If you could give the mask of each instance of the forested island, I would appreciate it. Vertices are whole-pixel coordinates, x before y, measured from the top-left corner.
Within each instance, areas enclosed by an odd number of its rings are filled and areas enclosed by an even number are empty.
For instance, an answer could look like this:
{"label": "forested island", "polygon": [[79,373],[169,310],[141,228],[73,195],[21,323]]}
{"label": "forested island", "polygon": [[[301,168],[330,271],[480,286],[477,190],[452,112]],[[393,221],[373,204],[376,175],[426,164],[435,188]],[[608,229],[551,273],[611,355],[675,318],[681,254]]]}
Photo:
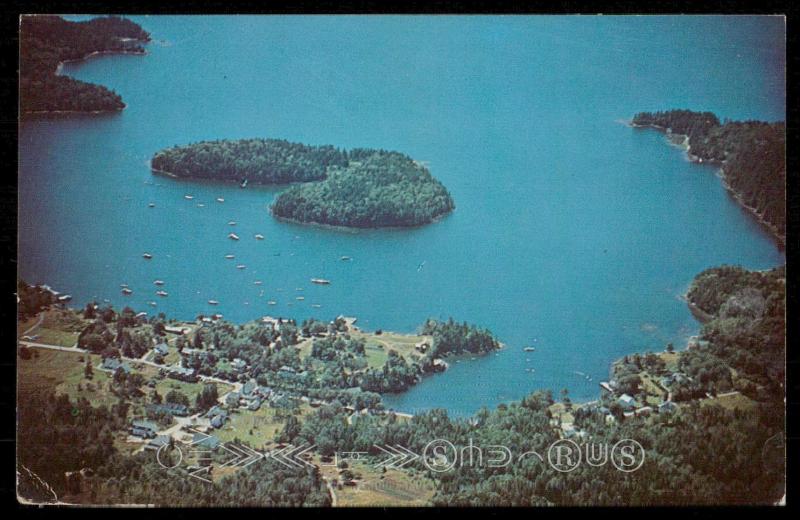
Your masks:
{"label": "forested island", "polygon": [[406,155],[391,151],[371,149],[340,150],[332,146],[312,146],[274,139],[248,139],[235,141],[225,140],[199,142],[185,146],[177,146],[157,152],[150,162],[155,172],[181,178],[195,178],[258,184],[306,183],[291,187],[277,197],[271,209],[274,216],[297,222],[356,228],[407,227],[429,223],[453,210],[455,205],[447,189],[423,166]]}
{"label": "forested island", "polygon": [[97,53],[145,53],[141,43],[149,41],[150,37],[139,25],[129,20],[115,16],[98,18],[80,22],[67,21],[58,16],[42,15],[26,15],[21,17],[20,28],[20,107],[22,113],[97,112],[119,111],[126,107],[119,95],[106,87],[77,80],[58,74],[60,64],[65,61],[80,60]]}
{"label": "forested island", "polygon": [[686,136],[689,156],[692,160],[720,165],[725,183],[740,203],[753,212],[776,236],[781,243],[785,243],[786,233],[786,205],[785,122],[770,123],[758,121],[720,121],[714,113],[685,110],[670,110],[661,112],[645,112],[636,114],[632,121],[633,126],[658,128],[674,135]]}
{"label": "forested island", "polygon": [[275,216],[299,222],[361,228],[418,226],[431,222],[453,210],[455,205],[447,189],[424,167],[405,155],[395,152],[359,149],[349,152],[349,167],[332,169],[325,181],[294,186],[278,196],[271,209]]}
{"label": "forested island", "polygon": [[[629,355],[613,365],[614,391],[589,404],[572,403],[564,390],[560,402],[548,391],[536,391],[519,401],[480,411],[468,418],[452,418],[441,408],[405,418],[383,409],[370,381],[404,381],[411,366],[399,352],[375,358],[359,332],[344,321],[266,324],[260,320],[239,326],[222,321],[196,328],[188,335],[167,340],[164,316],[142,317],[131,310],[88,305],[78,321],[99,339],[87,339],[87,351],[70,352],[23,346],[19,348],[18,453],[18,494],[30,500],[94,504],[128,503],[179,506],[330,506],[338,495],[338,506],[356,505],[360,493],[375,493],[372,498],[392,497],[395,505],[471,506],[773,504],[785,494],[783,363],[785,356],[785,267],[762,272],[724,266],[699,273],[686,297],[710,316],[692,347],[676,353],[669,344],[663,352]],[[281,446],[313,446],[308,464],[291,467],[268,458],[222,472],[226,454],[217,447],[208,463],[213,481],[190,478],[183,466],[167,472],[151,450],[131,452],[125,439],[131,418],[143,413],[163,429],[175,423],[162,404],[172,410],[182,406],[201,413],[226,413],[228,427],[212,429],[213,435],[263,453]],[[549,446],[564,437],[599,445],[634,439],[647,451],[642,468],[629,474],[610,465],[584,465],[563,473],[535,457],[515,458],[511,464],[490,467],[461,463],[444,472],[433,472],[420,458],[408,461],[401,470],[375,469],[386,456],[376,446],[401,446],[419,455],[432,439],[447,439],[460,452],[468,446],[508,446],[515,453],[547,454]],[[123,365],[106,374],[98,361],[123,356],[131,365],[154,344],[153,338],[169,343],[170,356],[218,379],[172,385],[145,364],[126,373]],[[491,348],[495,341],[487,331],[451,321],[426,323],[422,332],[432,333],[433,352],[473,352]],[[233,404],[216,405],[222,372],[229,372],[231,380],[250,381],[251,393],[269,385],[276,398],[259,408],[240,404],[239,391]],[[359,451],[365,459],[331,465],[334,455]],[[34,291],[19,291],[28,310],[42,303]],[[650,404],[656,390],[670,393],[661,405]],[[641,408],[625,410],[619,404],[624,397],[635,400]],[[81,475],[74,489],[65,474]],[[231,360],[241,360],[247,372],[238,372]],[[312,396],[311,405],[301,403],[298,395]],[[388,488],[360,487],[373,482]],[[410,496],[423,502],[403,502]],[[382,369],[368,366],[383,361]]]}

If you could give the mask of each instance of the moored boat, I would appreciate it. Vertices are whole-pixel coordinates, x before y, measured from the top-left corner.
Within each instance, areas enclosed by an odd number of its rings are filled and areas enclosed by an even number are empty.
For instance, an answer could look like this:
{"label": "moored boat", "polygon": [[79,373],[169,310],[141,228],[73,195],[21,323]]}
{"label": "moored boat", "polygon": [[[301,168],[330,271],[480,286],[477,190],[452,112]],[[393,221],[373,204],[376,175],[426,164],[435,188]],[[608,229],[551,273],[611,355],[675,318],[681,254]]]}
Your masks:
{"label": "moored boat", "polygon": [[220,303],[216,300],[208,300],[208,304],[213,305],[217,305]]}
{"label": "moored boat", "polygon": [[151,259],[153,258],[152,254],[148,253],[145,253],[142,255],[144,259]]}
{"label": "moored boat", "polygon": [[167,297],[168,295],[168,293],[166,291],[160,290],[156,292],[156,295],[163,297]]}
{"label": "moored boat", "polygon": [[312,283],[320,285],[329,285],[331,282],[329,280],[318,278],[312,278],[311,281]]}
{"label": "moored boat", "polygon": [[255,239],[259,240],[263,240],[264,238],[265,237],[261,234],[256,234],[255,237]]}
{"label": "moored boat", "polygon": [[233,240],[239,240],[239,236],[233,233],[230,233],[227,237]]}

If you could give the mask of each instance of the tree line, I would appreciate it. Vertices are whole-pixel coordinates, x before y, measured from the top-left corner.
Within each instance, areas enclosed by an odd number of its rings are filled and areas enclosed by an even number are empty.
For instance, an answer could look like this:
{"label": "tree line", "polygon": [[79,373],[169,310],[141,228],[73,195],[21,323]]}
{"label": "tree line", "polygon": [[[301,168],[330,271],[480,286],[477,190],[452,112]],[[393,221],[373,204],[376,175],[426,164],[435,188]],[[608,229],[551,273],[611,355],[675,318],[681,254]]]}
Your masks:
{"label": "tree line", "polygon": [[786,207],[785,203],[786,175],[785,155],[786,151],[786,127],[784,122],[769,123],[758,121],[721,121],[711,112],[695,112],[687,110],[671,110],[666,112],[637,113],[631,122],[638,126],[653,126],[688,136],[691,156],[702,160],[722,165],[726,182],[744,205],[752,208],[775,232],[780,240],[785,241],[786,229]]}

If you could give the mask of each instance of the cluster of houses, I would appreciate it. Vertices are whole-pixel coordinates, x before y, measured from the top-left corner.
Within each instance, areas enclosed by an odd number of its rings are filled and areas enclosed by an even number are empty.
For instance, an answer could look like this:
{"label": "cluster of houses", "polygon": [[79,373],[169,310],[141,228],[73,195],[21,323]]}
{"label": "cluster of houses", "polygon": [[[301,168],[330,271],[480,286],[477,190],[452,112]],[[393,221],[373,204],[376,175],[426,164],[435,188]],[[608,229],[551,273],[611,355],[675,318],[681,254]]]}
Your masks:
{"label": "cluster of houses", "polygon": [[174,365],[175,366],[170,366],[163,369],[167,377],[184,382],[194,383],[200,380],[195,369],[191,368]]}
{"label": "cluster of houses", "polygon": [[282,396],[268,387],[258,385],[254,379],[251,379],[243,385],[240,392],[230,392],[226,397],[225,401],[227,406],[232,409],[244,406],[249,410],[256,411],[261,407],[263,401],[272,401],[277,399]]}

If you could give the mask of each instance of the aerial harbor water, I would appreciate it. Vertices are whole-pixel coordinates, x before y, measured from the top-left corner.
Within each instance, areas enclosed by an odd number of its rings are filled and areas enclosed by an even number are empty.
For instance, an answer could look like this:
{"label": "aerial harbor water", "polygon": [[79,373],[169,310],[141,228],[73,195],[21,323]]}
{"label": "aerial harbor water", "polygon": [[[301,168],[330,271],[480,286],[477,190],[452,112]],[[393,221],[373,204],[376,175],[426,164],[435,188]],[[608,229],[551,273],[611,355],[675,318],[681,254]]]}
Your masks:
{"label": "aerial harbor water", "polygon": [[[111,87],[123,96],[128,108],[117,114],[30,119],[21,123],[19,182],[19,271],[28,283],[48,283],[80,304],[93,300],[183,319],[216,312],[235,322],[267,315],[298,318],[356,316],[362,328],[411,332],[428,317],[462,319],[491,329],[508,347],[483,359],[453,361],[445,374],[430,377],[401,396],[386,396],[386,405],[409,412],[440,406],[459,416],[524,396],[535,388],[568,389],[574,399],[595,397],[611,361],[627,353],[661,349],[670,341],[679,347],[699,329],[681,297],[698,271],[721,264],[739,264],[752,269],[772,268],[785,260],[774,241],[726,192],[713,167],[691,163],[657,131],[632,129],[623,122],[636,112],[681,107],[715,112],[720,118],[782,120],[785,116],[783,19],[778,19],[676,18],[552,17],[406,17],[135,17],[130,17],[153,35],[145,55],[106,55],[63,65],[62,73]],[[161,148],[205,139],[273,137],[313,144],[398,150],[424,162],[452,193],[457,210],[440,221],[422,228],[349,232],[290,224],[273,219],[267,208],[281,189],[177,180],[151,173],[148,159]]]}

